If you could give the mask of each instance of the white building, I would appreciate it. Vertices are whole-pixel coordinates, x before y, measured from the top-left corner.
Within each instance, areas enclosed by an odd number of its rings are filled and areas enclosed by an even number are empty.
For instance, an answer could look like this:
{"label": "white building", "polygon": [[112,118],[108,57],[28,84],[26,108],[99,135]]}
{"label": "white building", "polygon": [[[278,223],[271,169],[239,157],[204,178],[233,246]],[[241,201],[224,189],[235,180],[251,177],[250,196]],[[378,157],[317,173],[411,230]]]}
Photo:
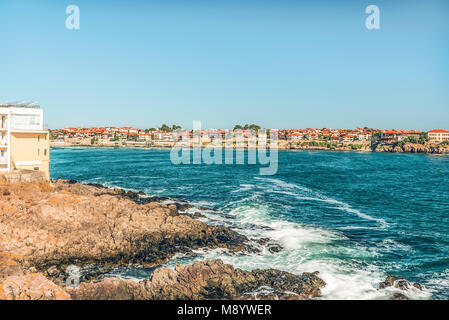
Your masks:
{"label": "white building", "polygon": [[43,171],[49,179],[49,131],[44,129],[43,122],[43,110],[38,106],[26,103],[0,103],[0,172],[10,172],[14,169],[27,169]]}

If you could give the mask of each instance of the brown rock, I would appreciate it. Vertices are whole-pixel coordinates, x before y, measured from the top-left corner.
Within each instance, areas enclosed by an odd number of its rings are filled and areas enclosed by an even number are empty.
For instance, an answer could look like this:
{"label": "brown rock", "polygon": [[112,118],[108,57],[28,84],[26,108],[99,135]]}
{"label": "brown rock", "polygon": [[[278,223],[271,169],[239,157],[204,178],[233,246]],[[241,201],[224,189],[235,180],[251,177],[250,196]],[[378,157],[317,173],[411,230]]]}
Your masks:
{"label": "brown rock", "polygon": [[0,247],[6,251],[18,253],[23,256],[23,262],[26,268],[35,267],[38,271],[47,273],[57,283],[61,285],[64,279],[59,279],[57,270],[65,270],[68,265],[84,266],[90,264],[98,266],[98,274],[107,271],[113,267],[124,264],[138,264],[148,266],[159,265],[178,252],[187,252],[194,248],[207,247],[225,247],[234,251],[241,250],[247,238],[227,228],[219,226],[209,226],[188,216],[177,214],[177,206],[154,202],[139,204],[132,200],[139,198],[139,194],[120,190],[113,190],[102,187],[80,184],[73,181],[57,181],[52,183],[0,183]]}
{"label": "brown rock", "polygon": [[48,276],[53,277],[57,276],[58,274],[59,276],[60,271],[58,270],[56,266],[51,266],[47,271]]}
{"label": "brown rock", "polygon": [[423,290],[423,286],[419,283],[414,283],[413,286],[414,287],[422,291]]}
{"label": "brown rock", "polygon": [[[378,288],[380,289],[384,289],[388,287],[391,287],[396,288],[402,290],[407,290],[412,287],[417,288],[415,289],[423,290],[423,286],[422,285],[418,283],[414,283],[413,285],[408,281],[405,278],[391,275],[388,275],[385,281],[379,283]],[[397,293],[398,297],[404,294],[398,293]],[[396,300],[400,300],[398,299],[393,299]]]}
{"label": "brown rock", "polygon": [[401,293],[394,293],[392,297],[391,296],[390,300],[409,300],[408,297]]}
{"label": "brown rock", "polygon": [[22,260],[23,256],[7,252],[0,252],[0,281],[11,275],[23,275],[23,272],[20,264]]}
{"label": "brown rock", "polygon": [[63,289],[47,279],[41,274],[32,273],[27,275],[17,276],[10,276],[1,282],[0,283],[0,300],[70,300],[70,295]]}
{"label": "brown rock", "polygon": [[[231,265],[225,264],[220,260],[197,262],[187,266],[179,265],[174,270],[166,268],[157,269],[148,280],[138,282],[108,278],[101,282],[93,283],[82,283],[77,289],[68,289],[72,299],[187,299],[193,299],[197,300],[208,299],[308,299],[320,296],[320,288],[325,287],[325,282],[314,273],[304,273],[300,276],[289,273],[271,269],[265,270],[257,270],[250,272],[236,269]],[[270,294],[258,294],[257,291],[261,288],[270,288]]]}

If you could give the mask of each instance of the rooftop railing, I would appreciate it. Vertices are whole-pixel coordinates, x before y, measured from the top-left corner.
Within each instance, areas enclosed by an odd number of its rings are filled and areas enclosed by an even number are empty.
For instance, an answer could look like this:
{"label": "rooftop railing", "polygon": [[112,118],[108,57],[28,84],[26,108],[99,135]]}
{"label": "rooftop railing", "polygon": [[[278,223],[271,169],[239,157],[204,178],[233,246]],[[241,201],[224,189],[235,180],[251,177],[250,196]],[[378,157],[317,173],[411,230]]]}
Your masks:
{"label": "rooftop railing", "polygon": [[25,108],[40,109],[40,106],[35,104],[34,102],[17,102],[11,103],[5,102],[7,103],[1,102],[0,103],[0,107],[6,107],[6,108],[10,107],[21,108]]}

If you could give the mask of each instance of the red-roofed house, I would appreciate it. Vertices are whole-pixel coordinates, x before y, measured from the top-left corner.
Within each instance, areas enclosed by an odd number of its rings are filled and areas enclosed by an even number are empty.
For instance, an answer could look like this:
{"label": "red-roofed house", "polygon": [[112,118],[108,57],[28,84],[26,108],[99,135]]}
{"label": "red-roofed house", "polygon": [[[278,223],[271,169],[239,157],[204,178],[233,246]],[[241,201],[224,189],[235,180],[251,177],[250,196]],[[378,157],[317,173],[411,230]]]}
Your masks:
{"label": "red-roofed house", "polygon": [[436,142],[449,141],[449,131],[441,129],[435,129],[428,132],[428,135],[431,142]]}
{"label": "red-roofed house", "polygon": [[287,139],[287,140],[292,141],[296,141],[300,140],[303,136],[304,135],[298,132],[296,132],[288,134]]}

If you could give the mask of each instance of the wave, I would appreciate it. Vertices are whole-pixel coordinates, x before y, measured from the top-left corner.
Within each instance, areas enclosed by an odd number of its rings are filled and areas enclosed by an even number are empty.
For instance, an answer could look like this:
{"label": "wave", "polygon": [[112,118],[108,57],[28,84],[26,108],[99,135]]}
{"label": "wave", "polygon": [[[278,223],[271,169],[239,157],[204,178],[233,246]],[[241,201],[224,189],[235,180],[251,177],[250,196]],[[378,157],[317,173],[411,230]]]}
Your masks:
{"label": "wave", "polygon": [[239,226],[239,232],[251,239],[268,238],[281,245],[283,249],[275,254],[270,252],[261,245],[259,253],[241,254],[233,254],[224,249],[205,249],[195,250],[195,256],[180,256],[170,261],[166,266],[173,267],[179,263],[191,263],[196,260],[211,259],[221,259],[226,263],[232,264],[236,267],[247,270],[270,267],[298,274],[306,272],[320,271],[320,277],[328,284],[322,289],[323,299],[377,299],[388,298],[389,290],[377,290],[375,285],[385,279],[386,275],[378,268],[367,263],[373,255],[370,251],[362,246],[351,241],[344,235],[338,232],[279,219],[273,216],[268,205],[252,201],[255,195],[233,202],[234,207],[225,214],[217,215],[213,211],[204,213],[217,223],[226,225],[230,227]]}
{"label": "wave", "polygon": [[[281,188],[281,190],[272,190],[271,192],[284,194],[292,196],[299,200],[311,201],[315,201],[322,202],[330,204],[334,206],[333,208],[339,210],[353,214],[364,220],[376,222],[379,226],[376,228],[385,229],[390,225],[383,219],[373,217],[358,210],[353,208],[347,203],[338,200],[324,195],[318,192],[313,190],[306,187],[276,179],[268,178],[255,177],[255,179],[262,180],[269,182]],[[291,191],[292,189],[297,189],[309,195],[299,194]],[[371,228],[358,226],[353,228],[362,229]],[[290,190],[286,192],[285,189]]]}
{"label": "wave", "polygon": [[235,190],[231,191],[231,193],[236,193],[248,191],[254,188],[254,185],[250,184],[240,184],[240,188]]}
{"label": "wave", "polygon": [[[386,278],[384,272],[369,262],[373,255],[371,251],[361,245],[349,240],[344,234],[318,227],[307,226],[302,224],[281,219],[276,217],[276,212],[270,208],[269,204],[261,200],[264,191],[255,191],[254,185],[240,185],[239,192],[250,191],[248,196],[229,202],[218,211],[202,209],[201,213],[211,220],[205,223],[226,225],[245,235],[250,239],[268,238],[281,246],[282,250],[276,253],[271,253],[266,247],[259,245],[260,252],[256,253],[235,254],[223,249],[202,249],[194,250],[193,254],[177,255],[164,266],[173,267],[178,263],[189,264],[196,260],[213,259],[220,259],[241,269],[250,270],[258,268],[264,269],[268,267],[295,273],[319,271],[319,276],[326,282],[326,286],[322,289],[322,299],[385,299],[392,295],[392,290],[377,290],[375,286]],[[350,211],[354,210],[343,202],[330,198],[326,198],[322,195],[302,186],[275,181],[289,190],[274,190],[278,192],[290,193],[295,196],[325,202]],[[110,275],[133,280],[141,280],[147,278],[152,270],[125,268],[116,271]],[[291,191],[294,189],[309,193],[309,197]],[[420,297],[419,293],[411,292],[409,296]],[[215,203],[203,202],[201,204],[216,205]],[[114,182],[110,181],[108,186],[112,187]],[[385,245],[397,245],[394,243],[385,243]]]}
{"label": "wave", "polygon": [[[449,292],[449,269],[445,269],[444,271],[440,272],[436,272],[432,274],[428,280],[424,282],[424,284],[428,290],[434,294],[438,294],[445,293]],[[443,299],[448,299],[445,297],[443,297]]]}

